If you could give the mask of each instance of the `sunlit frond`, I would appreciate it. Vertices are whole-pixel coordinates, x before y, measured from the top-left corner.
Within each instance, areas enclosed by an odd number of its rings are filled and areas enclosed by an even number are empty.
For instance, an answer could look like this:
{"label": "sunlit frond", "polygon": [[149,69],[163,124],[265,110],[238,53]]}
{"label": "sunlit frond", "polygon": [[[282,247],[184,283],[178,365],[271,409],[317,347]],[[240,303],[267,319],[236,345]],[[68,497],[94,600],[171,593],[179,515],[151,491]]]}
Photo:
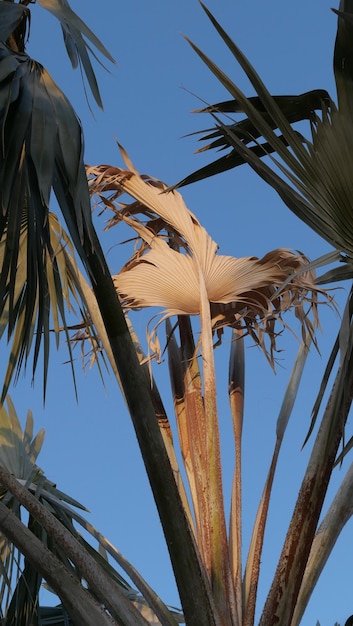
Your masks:
{"label": "sunlit frond", "polygon": [[[275,346],[275,320],[281,317],[283,312],[293,308],[303,327],[312,330],[317,321],[317,291],[313,271],[304,271],[308,261],[303,254],[284,249],[274,250],[261,259],[254,257],[238,258],[217,254],[218,247],[191,211],[186,207],[180,194],[176,192],[166,193],[167,187],[156,180],[140,176],[132,167],[128,170],[101,167],[88,169],[91,189],[104,202],[104,192],[110,192],[106,205],[114,207],[114,222],[122,220],[137,232],[140,244],[131,258],[118,275],[114,275],[114,281],[123,303],[127,308],[160,307],[164,308],[163,317],[174,315],[199,315],[201,310],[200,272],[203,278],[211,311],[213,328],[218,330],[225,325],[241,328],[245,326],[260,345],[264,346],[264,334],[268,334],[271,342],[270,355],[271,360]],[[136,202],[119,204],[119,196],[124,192],[133,197]],[[145,225],[138,217],[138,212],[149,219]],[[306,313],[312,310],[312,320]]]}
{"label": "sunlit frond", "polygon": [[[46,227],[49,235],[49,243],[35,259],[36,249],[30,249],[31,227],[25,214],[20,224],[16,255],[10,259],[11,263],[6,264],[9,242],[6,229],[0,245],[1,284],[3,296],[0,319],[0,338],[7,334],[7,340],[12,342],[2,393],[3,400],[14,374],[19,374],[21,367],[25,366],[33,349],[33,363],[32,368],[34,376],[41,348],[43,352],[44,366],[44,394],[46,385],[51,330],[58,346],[61,332],[70,340],[66,319],[66,313],[72,311],[77,307],[83,315],[86,327],[90,327],[91,323],[85,307],[85,301],[78,278],[75,258],[72,244],[55,215],[48,212]],[[69,357],[71,361],[70,342],[68,341]]]}

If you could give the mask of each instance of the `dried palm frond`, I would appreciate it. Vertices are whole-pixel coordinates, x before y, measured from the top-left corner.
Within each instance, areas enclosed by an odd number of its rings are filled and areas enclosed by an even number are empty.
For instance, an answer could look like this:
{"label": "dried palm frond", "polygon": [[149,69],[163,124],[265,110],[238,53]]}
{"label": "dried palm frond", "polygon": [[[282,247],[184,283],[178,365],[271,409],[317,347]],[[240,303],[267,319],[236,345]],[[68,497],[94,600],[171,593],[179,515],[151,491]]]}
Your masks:
{"label": "dried palm frond", "polygon": [[[202,275],[211,312],[212,328],[218,331],[225,326],[247,329],[272,361],[276,343],[275,321],[287,310],[293,309],[303,328],[312,331],[318,321],[317,316],[318,289],[315,285],[315,275],[311,270],[305,271],[308,261],[303,254],[281,249],[270,252],[261,259],[254,257],[238,258],[217,254],[218,247],[196,217],[185,205],[181,195],[177,192],[165,193],[167,186],[149,177],[139,175],[125,156],[128,170],[103,166],[87,169],[91,192],[98,194],[101,201],[105,202],[105,192],[111,192],[105,204],[115,212],[111,222],[125,221],[137,234],[138,240],[135,251],[126,265],[113,279],[125,308],[163,307],[162,320],[173,315],[199,315],[201,308],[201,295],[200,276]],[[126,192],[135,199],[132,203],[119,204],[119,197]],[[264,338],[267,334],[270,339],[270,350],[266,350]],[[310,309],[313,317],[307,316]],[[142,217],[148,220],[142,224]]]}

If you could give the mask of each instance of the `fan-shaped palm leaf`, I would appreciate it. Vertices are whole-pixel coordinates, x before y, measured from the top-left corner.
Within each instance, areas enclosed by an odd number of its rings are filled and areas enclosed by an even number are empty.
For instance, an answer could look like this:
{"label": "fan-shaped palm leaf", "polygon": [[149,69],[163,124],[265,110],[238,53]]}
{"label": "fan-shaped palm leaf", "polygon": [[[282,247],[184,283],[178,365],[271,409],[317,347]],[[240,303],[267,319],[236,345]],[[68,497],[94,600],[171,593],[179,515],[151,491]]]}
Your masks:
{"label": "fan-shaped palm leaf", "polygon": [[[264,331],[271,337],[271,348],[275,348],[274,318],[294,305],[297,316],[311,328],[311,324],[302,307],[305,301],[313,305],[314,318],[316,322],[316,289],[314,285],[314,275],[304,271],[307,261],[304,256],[285,249],[274,250],[261,259],[254,257],[238,258],[216,254],[218,247],[190,210],[186,207],[180,194],[176,192],[166,194],[167,186],[152,179],[141,177],[127,160],[130,170],[114,168],[88,168],[88,176],[95,175],[91,190],[101,193],[105,190],[115,191],[115,198],[125,191],[136,199],[136,203],[123,208],[114,220],[121,219],[135,230],[142,242],[140,247],[114,281],[125,305],[130,308],[157,306],[165,308],[164,318],[171,315],[199,315],[201,307],[200,273],[204,280],[207,298],[211,306],[212,323],[214,328],[220,328],[225,325],[245,326],[263,347]],[[156,227],[159,231],[163,228],[174,237],[173,247],[169,246],[164,237],[157,236]],[[138,212],[144,213],[153,219],[145,226],[137,219],[128,216]],[[279,289],[285,280],[298,273],[280,293]],[[185,254],[172,248],[176,246],[185,249]]]}
{"label": "fan-shaped palm leaf", "polygon": [[[227,89],[248,117],[245,123],[255,128],[255,147],[249,147],[235,129],[218,120],[218,128],[224,135],[228,144],[240,156],[237,163],[246,162],[268,183],[273,187],[291,210],[335,248],[337,257],[349,264],[348,272],[343,274],[340,268],[333,276],[338,279],[352,275],[353,244],[352,201],[352,131],[353,127],[352,88],[352,63],[351,46],[353,27],[350,22],[351,3],[342,0],[340,7],[334,66],[338,97],[338,109],[332,101],[323,101],[321,115],[313,115],[311,122],[311,138],[304,141],[293,129],[281,106],[270,94],[253,68],[238,48],[207,9],[205,11],[218,32],[251,81],[263,106],[262,113],[241,91],[197,46],[191,44],[199,56]],[[340,348],[340,365],[329,402],[326,408],[286,539],[273,583],[260,621],[260,625],[278,622],[290,623],[301,581],[329,480],[352,399],[351,378],[353,334],[349,298],[337,343]],[[330,372],[338,351],[335,347],[328,367]],[[258,137],[263,137],[266,143],[265,150],[258,145]],[[326,379],[320,392],[320,398],[327,383]],[[283,138],[278,136],[274,129],[278,129]],[[268,153],[271,159],[261,160]],[[314,477],[321,476],[319,483]]]}
{"label": "fan-shaped palm leaf", "polygon": [[[114,281],[123,303],[128,309],[153,306],[164,307],[162,319],[175,315],[199,315],[201,323],[200,351],[202,356],[203,382],[203,409],[197,412],[198,428],[206,447],[194,436],[195,443],[183,430],[181,434],[184,458],[191,466],[191,483],[200,551],[219,607],[225,619],[236,619],[227,612],[233,604],[233,591],[230,583],[229,556],[225,529],[214,371],[212,339],[212,331],[226,325],[247,329],[265,350],[264,335],[270,335],[271,347],[269,357],[272,361],[275,344],[275,319],[293,306],[303,326],[313,330],[313,325],[305,311],[305,301],[313,309],[315,323],[317,294],[314,275],[306,269],[307,260],[301,255],[282,249],[271,252],[262,259],[251,257],[240,259],[217,254],[217,245],[187,207],[178,192],[166,193],[167,187],[154,179],[140,176],[123,152],[128,170],[108,167],[88,168],[88,175],[92,177],[90,189],[104,199],[104,192],[111,192],[106,202],[114,212],[113,222],[123,221],[136,231],[140,243],[130,260],[118,275],[114,276]],[[200,446],[206,453],[199,455],[202,469],[193,466],[197,453],[193,446]],[[117,199],[124,192],[133,197],[134,202],[118,204]],[[149,219],[145,225],[138,217],[138,213]],[[159,346],[152,332],[152,343]]]}

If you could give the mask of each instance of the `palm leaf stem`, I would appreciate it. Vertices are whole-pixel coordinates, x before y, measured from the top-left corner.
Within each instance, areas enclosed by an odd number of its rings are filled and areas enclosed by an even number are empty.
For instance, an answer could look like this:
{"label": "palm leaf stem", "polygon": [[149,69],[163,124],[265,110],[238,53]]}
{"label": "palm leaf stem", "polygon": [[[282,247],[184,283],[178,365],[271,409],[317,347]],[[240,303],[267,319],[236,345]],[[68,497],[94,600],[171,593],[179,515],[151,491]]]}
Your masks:
{"label": "palm leaf stem", "polygon": [[203,562],[206,567],[207,559],[206,553],[207,549],[207,531],[204,523],[207,507],[203,473],[203,458],[205,454],[206,442],[206,435],[204,426],[205,420],[205,410],[202,386],[202,379],[193,336],[190,317],[178,316],[181,346],[183,393],[183,400],[185,407],[185,416],[182,412],[178,427],[180,432],[180,440],[183,456],[186,462],[186,467],[189,471],[188,476],[195,517],[197,542]]}
{"label": "palm leaf stem", "polygon": [[224,511],[221,462],[217,406],[216,401],[216,382],[212,334],[212,325],[210,307],[204,278],[200,266],[199,268],[200,302],[201,343],[203,369],[205,418],[204,429],[206,440],[206,444],[202,458],[204,467],[202,474],[206,496],[206,510],[203,522],[206,532],[206,568],[209,573],[215,598],[226,623],[236,624],[234,591],[231,579],[228,544]]}
{"label": "palm leaf stem", "polygon": [[150,390],[151,399],[164,444],[166,448],[170,463],[183,505],[184,509],[189,521],[191,528],[193,528],[193,521],[183,481],[175,452],[173,441],[173,435],[169,420],[161,397],[157,386],[151,371],[150,365],[147,361],[134,328],[128,316],[126,318],[128,327],[141,367],[144,372],[147,384]]}
{"label": "palm leaf stem", "polygon": [[308,332],[305,341],[300,346],[286,390],[277,421],[276,438],[274,450],[268,474],[258,509],[252,535],[244,577],[244,621],[243,626],[253,626],[255,615],[257,591],[260,572],[260,566],[269,505],[277,464],[281,447],[289,420],[293,408],[312,338]]}
{"label": "palm leaf stem", "polygon": [[[165,535],[178,587],[185,618],[189,626],[216,626],[219,621],[192,531],[188,522],[156,417],[145,375],[140,365],[107,265],[102,258],[101,249],[98,237],[94,234],[94,251],[91,242],[88,238],[84,241],[85,259],[90,272],[94,292],[99,306],[132,420]],[[193,593],[189,594],[192,587]]]}
{"label": "palm leaf stem", "polygon": [[[169,318],[166,319],[166,327],[168,354],[168,362],[172,393],[180,447],[183,463],[188,481],[195,520],[195,525],[190,509],[188,501],[186,506],[184,505],[189,517],[189,522],[194,533],[200,550],[202,552],[201,547],[198,540],[200,535],[198,530],[200,525],[196,494],[196,481],[191,458],[192,444],[190,438],[190,430],[188,406],[188,396],[190,393],[189,384],[192,384],[193,376],[186,380],[187,372],[184,376],[184,371],[182,353],[176,341],[175,334],[172,329],[171,323]],[[179,316],[179,327],[181,335],[181,325],[185,319],[184,316]],[[194,361],[187,362],[187,371]],[[191,413],[195,416],[195,411]],[[194,422],[199,421],[194,418]],[[189,317],[186,321],[190,322]]]}
{"label": "palm leaf stem", "polygon": [[244,349],[244,342],[242,331],[233,329],[232,333],[233,335],[229,360],[229,375],[228,388],[230,407],[232,416],[235,448],[235,464],[232,488],[232,493],[230,519],[229,544],[231,567],[235,597],[238,625],[243,623],[242,559],[242,470],[242,445],[241,447],[244,412],[245,372]]}
{"label": "palm leaf stem", "polygon": [[[279,561],[273,582],[258,626],[271,626],[278,623],[290,624],[294,611],[315,533],[335,461],[344,426],[349,412],[353,395],[353,358],[351,350],[338,370],[325,410],[301,487]],[[347,395],[343,389],[349,390]]]}
{"label": "palm leaf stem", "polygon": [[231,348],[229,364],[229,398],[232,417],[235,445],[235,467],[232,488],[229,541],[230,547],[230,556],[231,568],[235,593],[237,619],[239,624],[243,624],[243,601],[242,578],[242,455],[242,432],[244,412],[245,374],[244,343],[242,331],[233,329],[232,333],[233,337]]}
{"label": "palm leaf stem", "polygon": [[291,626],[299,626],[310,597],[312,592],[332,550],[345,524],[351,517],[353,513],[353,464],[351,464],[334,498],[330,507],[318,529],[313,542],[293,617],[292,619]]}

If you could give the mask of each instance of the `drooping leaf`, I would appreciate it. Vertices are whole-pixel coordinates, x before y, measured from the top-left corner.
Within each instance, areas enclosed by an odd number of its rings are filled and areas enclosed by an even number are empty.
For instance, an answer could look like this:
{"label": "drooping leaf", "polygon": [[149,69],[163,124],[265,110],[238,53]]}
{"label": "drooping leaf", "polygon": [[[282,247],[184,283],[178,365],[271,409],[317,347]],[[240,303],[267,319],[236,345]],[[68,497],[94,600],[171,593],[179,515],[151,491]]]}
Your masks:
{"label": "drooping leaf", "polygon": [[3,42],[7,40],[10,36],[19,26],[22,22],[27,20],[29,16],[29,9],[22,4],[16,4],[12,2],[1,0],[0,5],[0,41]]}
{"label": "drooping leaf", "polygon": [[[66,327],[64,300],[68,295],[67,286],[63,292],[61,278],[66,274],[59,271],[58,260],[66,257],[59,252],[62,246],[55,235],[53,241],[53,222],[49,217],[50,190],[54,188],[72,239],[77,250],[83,257],[82,242],[85,237],[92,238],[93,230],[89,194],[83,159],[83,142],[81,125],[70,104],[43,67],[24,54],[18,54],[0,43],[0,75],[3,70],[3,80],[0,84],[0,126],[3,139],[0,151],[0,201],[2,212],[0,218],[1,274],[0,281],[0,334],[7,328],[8,338],[13,337],[11,362],[6,377],[3,398],[16,367],[18,371],[26,361],[33,343],[33,373],[35,372],[40,350],[43,345],[45,385],[49,354],[50,312],[54,312],[54,324],[58,340],[59,317]],[[72,272],[69,282],[75,281]],[[64,285],[69,283],[64,277]]]}
{"label": "drooping leaf", "polygon": [[90,41],[97,50],[111,62],[115,63],[113,58],[105,47],[86,24],[82,20],[71,8],[67,0],[38,0],[39,4],[55,16],[60,21],[63,33],[64,40],[67,52],[74,69],[81,63],[84,70],[92,93],[98,105],[103,108],[102,102],[97,82],[88,53],[89,51],[95,56],[90,46],[85,42],[84,37]]}

